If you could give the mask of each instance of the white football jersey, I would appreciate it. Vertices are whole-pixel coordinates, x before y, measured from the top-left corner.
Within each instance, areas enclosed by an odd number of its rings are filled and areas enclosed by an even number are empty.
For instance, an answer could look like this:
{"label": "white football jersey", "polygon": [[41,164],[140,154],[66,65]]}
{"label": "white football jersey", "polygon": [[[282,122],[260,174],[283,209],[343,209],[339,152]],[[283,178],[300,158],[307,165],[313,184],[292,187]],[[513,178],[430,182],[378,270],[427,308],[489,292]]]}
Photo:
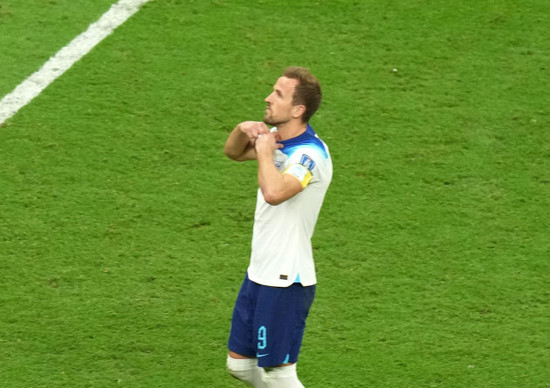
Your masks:
{"label": "white football jersey", "polygon": [[251,259],[247,274],[253,282],[269,286],[286,287],[298,281],[305,286],[316,284],[316,278],[311,239],[323,200],[332,178],[332,162],[327,146],[308,124],[306,131],[300,136],[280,142],[285,146],[274,153],[274,163],[281,173],[294,175],[302,184],[303,190],[295,196],[276,206],[269,205],[265,200],[260,188],[258,191],[252,242]]}

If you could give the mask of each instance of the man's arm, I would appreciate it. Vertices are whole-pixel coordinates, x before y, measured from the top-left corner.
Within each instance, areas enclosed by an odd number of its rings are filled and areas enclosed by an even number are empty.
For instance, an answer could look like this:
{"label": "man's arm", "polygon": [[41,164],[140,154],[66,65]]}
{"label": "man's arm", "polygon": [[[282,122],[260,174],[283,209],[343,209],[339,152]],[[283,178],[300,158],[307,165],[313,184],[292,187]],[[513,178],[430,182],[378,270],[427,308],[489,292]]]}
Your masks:
{"label": "man's arm", "polygon": [[252,160],[256,158],[255,142],[259,135],[270,133],[268,128],[263,122],[247,121],[238,124],[228,137],[225,144],[224,152],[229,158],[237,161]]}
{"label": "man's arm", "polygon": [[275,206],[289,199],[303,190],[302,185],[299,180],[295,176],[287,174],[281,174],[276,167],[273,161],[273,152],[277,149],[283,147],[276,140],[276,134],[266,134],[257,139],[255,146],[258,163],[258,182],[265,200],[271,205]]}

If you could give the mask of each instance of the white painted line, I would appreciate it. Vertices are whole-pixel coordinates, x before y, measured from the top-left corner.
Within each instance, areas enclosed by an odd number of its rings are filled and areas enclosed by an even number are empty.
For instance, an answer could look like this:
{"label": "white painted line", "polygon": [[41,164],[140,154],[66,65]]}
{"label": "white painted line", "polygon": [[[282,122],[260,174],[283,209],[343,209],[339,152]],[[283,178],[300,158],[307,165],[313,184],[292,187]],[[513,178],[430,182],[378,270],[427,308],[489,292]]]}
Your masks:
{"label": "white painted line", "polygon": [[32,74],[12,91],[0,100],[0,125],[14,115],[23,107],[36,97],[50,84],[61,75],[124,22],[139,10],[141,6],[151,0],[119,0],[97,21],[89,26],[87,30],[75,38],[52,57],[36,72]]}

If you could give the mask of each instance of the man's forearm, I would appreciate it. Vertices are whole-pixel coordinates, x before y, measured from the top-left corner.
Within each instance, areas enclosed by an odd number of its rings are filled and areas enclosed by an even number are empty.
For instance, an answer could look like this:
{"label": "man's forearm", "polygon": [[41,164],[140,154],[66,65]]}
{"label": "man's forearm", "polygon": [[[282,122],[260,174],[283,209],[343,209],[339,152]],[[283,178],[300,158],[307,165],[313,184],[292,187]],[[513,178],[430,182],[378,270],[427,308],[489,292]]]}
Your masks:
{"label": "man's forearm", "polygon": [[230,134],[225,144],[224,151],[225,155],[232,159],[237,160],[242,156],[246,149],[249,144],[249,140],[247,135],[241,131],[239,123]]}
{"label": "man's forearm", "polygon": [[274,206],[279,204],[294,196],[302,190],[301,184],[295,177],[285,174],[281,174],[273,162],[273,158],[271,154],[261,153],[257,153],[258,167],[258,183],[265,199],[269,204]]}
{"label": "man's forearm", "polygon": [[274,165],[272,156],[265,153],[257,154],[258,166],[258,184],[265,198],[268,203],[275,202],[279,192],[283,184],[282,174],[277,169]]}
{"label": "man's forearm", "polygon": [[224,153],[231,159],[239,161],[256,159],[255,141],[260,135],[269,133],[269,130],[265,124],[266,123],[255,121],[246,121],[237,125],[237,126],[230,134],[225,144]]}

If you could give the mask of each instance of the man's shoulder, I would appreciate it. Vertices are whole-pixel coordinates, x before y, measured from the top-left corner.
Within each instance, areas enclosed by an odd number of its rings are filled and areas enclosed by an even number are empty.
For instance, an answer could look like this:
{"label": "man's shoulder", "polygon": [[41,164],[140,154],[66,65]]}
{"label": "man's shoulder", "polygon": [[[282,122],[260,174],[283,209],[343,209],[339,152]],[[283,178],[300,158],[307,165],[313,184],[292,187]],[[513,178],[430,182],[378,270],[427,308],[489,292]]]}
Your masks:
{"label": "man's shoulder", "polygon": [[312,158],[314,155],[316,158],[321,157],[326,159],[330,157],[328,150],[328,146],[316,135],[318,134],[306,132],[300,136],[284,143],[284,147],[282,151],[286,154],[289,158],[296,154],[306,153],[311,154]]}

